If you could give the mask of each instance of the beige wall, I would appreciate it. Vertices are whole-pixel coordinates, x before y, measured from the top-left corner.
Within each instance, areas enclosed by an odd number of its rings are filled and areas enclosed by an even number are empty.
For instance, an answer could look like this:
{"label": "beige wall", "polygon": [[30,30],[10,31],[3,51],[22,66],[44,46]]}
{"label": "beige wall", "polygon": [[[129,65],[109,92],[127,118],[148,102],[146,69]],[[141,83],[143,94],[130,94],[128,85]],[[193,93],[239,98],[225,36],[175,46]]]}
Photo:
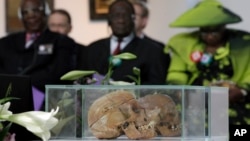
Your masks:
{"label": "beige wall", "polygon": [[0,0],[0,37],[4,36],[5,34],[6,36],[5,29],[5,5],[4,0]]}
{"label": "beige wall", "polygon": [[[73,24],[73,29],[70,35],[73,38],[78,42],[86,45],[95,40],[99,39],[103,37],[107,37],[110,33],[110,29],[109,29],[105,20],[99,21],[91,21],[89,18],[89,5],[88,0],[55,0],[55,8],[64,8],[68,10],[72,16]],[[166,43],[170,37],[178,32],[185,31],[189,31],[186,29],[177,29],[169,28],[168,25],[171,22],[178,16],[187,9],[192,6],[194,2],[198,1],[200,0],[148,0],[148,3],[151,10],[150,21],[148,26],[145,32],[154,38]],[[244,21],[243,23],[233,25],[233,27],[244,29],[250,31],[250,17],[248,14],[250,11],[249,7],[250,1],[248,0],[221,0],[222,3],[229,8],[240,15],[241,15]],[[5,28],[5,0],[0,0],[0,37],[7,35]]]}

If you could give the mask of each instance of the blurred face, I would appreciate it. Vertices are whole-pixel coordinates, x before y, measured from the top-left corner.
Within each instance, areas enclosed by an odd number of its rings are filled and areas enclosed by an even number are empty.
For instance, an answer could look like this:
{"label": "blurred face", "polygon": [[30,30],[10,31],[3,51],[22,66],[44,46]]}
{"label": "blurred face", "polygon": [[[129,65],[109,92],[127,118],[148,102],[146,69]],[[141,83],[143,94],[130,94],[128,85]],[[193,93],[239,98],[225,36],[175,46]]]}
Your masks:
{"label": "blurred face", "polygon": [[46,24],[46,17],[44,12],[44,8],[42,2],[39,0],[23,0],[21,4],[21,7],[22,21],[27,32],[39,32],[43,30],[45,28]]}
{"label": "blurred face", "polygon": [[215,45],[220,45],[223,41],[224,34],[225,28],[224,26],[219,26],[215,27],[209,27],[201,28],[200,31],[201,35],[201,39],[208,45],[217,46]]}
{"label": "blurred face", "polygon": [[138,5],[134,4],[133,7],[134,5],[135,15],[135,28],[137,35],[141,34],[142,31],[146,26],[148,18],[147,17],[143,17],[143,12],[142,8]]}
{"label": "blurred face", "polygon": [[131,8],[127,3],[120,1],[122,2],[118,2],[111,8],[109,12],[110,24],[112,30],[114,35],[118,37],[124,37],[129,35],[134,29],[133,13]]}
{"label": "blurred face", "polygon": [[48,26],[51,31],[60,33],[61,34],[68,35],[71,30],[71,26],[69,22],[67,17],[65,15],[58,13],[53,13],[53,14],[49,16],[48,21]]}

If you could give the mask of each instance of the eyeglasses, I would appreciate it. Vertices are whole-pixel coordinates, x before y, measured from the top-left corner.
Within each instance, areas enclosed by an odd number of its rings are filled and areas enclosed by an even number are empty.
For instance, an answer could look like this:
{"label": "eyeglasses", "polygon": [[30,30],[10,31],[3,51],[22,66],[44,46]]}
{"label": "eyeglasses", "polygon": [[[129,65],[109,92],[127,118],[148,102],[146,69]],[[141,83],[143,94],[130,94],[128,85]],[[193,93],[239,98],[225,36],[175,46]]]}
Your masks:
{"label": "eyeglasses", "polygon": [[30,8],[22,9],[21,13],[23,16],[27,16],[29,13],[38,14],[45,9],[41,6],[37,8]]}

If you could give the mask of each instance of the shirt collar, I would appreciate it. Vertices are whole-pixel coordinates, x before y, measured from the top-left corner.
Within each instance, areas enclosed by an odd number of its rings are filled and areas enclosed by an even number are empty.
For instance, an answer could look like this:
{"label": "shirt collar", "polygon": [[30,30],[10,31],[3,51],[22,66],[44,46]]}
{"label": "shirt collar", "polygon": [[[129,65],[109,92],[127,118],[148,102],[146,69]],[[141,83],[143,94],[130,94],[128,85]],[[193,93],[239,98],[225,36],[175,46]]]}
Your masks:
{"label": "shirt collar", "polygon": [[[121,45],[120,46],[121,51],[122,50],[132,41],[135,36],[135,35],[133,32],[127,36],[123,38],[122,39]],[[110,51],[111,55],[112,53],[115,49],[117,45],[118,37],[113,35],[111,36],[110,45],[110,49],[111,53]]]}
{"label": "shirt collar", "polygon": [[36,39],[39,35],[40,37],[40,33],[39,32],[37,33],[26,33],[26,41],[28,41],[31,37],[32,39],[32,35],[34,38],[34,35]]}
{"label": "shirt collar", "polygon": [[[122,42],[128,42],[129,43],[134,37],[135,36],[134,33],[132,33],[127,36],[122,38]],[[111,40],[112,40],[116,42],[118,39],[118,37],[113,35],[111,36]]]}
{"label": "shirt collar", "polygon": [[145,36],[142,32],[138,37],[141,39],[143,39]]}

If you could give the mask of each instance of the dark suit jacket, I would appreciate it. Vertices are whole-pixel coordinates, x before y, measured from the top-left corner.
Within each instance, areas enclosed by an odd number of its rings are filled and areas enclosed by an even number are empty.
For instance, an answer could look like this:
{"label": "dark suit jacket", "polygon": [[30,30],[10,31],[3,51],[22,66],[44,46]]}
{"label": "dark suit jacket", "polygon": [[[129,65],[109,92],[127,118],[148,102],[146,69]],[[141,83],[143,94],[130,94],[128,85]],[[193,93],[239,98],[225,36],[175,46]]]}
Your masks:
{"label": "dark suit jacket", "polygon": [[51,32],[49,30],[45,30],[35,41],[29,49],[25,49],[25,41],[26,33],[24,32],[17,33],[4,37],[0,39],[0,73],[11,74],[29,75],[31,78],[32,84],[38,88],[43,91],[45,90],[45,84],[61,84],[65,81],[60,81],[60,77],[64,74],[73,69],[74,69],[73,55],[75,46],[75,42],[71,39],[63,35]]}
{"label": "dark suit jacket", "polygon": [[151,38],[152,37],[150,37],[146,35],[145,34],[143,39],[147,40],[154,43],[163,48],[165,45],[161,42]]}
{"label": "dark suit jacket", "polygon": [[[158,47],[154,44],[145,40],[140,39],[136,37],[122,50],[121,53],[125,52],[129,52],[135,54],[138,58],[134,60],[122,60],[122,64],[114,69],[113,75],[110,77],[116,81],[124,81],[131,82],[133,81],[126,76],[128,75],[133,75],[133,67],[140,68],[141,72],[141,84],[165,84],[165,81],[167,69],[167,63],[164,59],[163,49]],[[80,69],[87,70],[95,70],[104,75],[107,74],[110,55],[110,38],[105,38],[92,43],[87,48],[85,55],[86,56],[84,60],[85,62]]]}
{"label": "dark suit jacket", "polygon": [[86,55],[86,46],[82,44],[78,44],[77,42],[77,49],[75,55],[76,53],[76,68],[78,69],[82,67],[82,65],[86,62],[84,62]]}
{"label": "dark suit jacket", "polygon": [[[148,36],[146,35],[145,34],[143,39],[153,43],[160,47],[160,48],[164,49],[165,45],[161,42],[151,38]],[[165,59],[167,63],[167,69],[169,67],[170,61],[171,57],[170,59],[170,54],[166,53],[165,55]]]}

